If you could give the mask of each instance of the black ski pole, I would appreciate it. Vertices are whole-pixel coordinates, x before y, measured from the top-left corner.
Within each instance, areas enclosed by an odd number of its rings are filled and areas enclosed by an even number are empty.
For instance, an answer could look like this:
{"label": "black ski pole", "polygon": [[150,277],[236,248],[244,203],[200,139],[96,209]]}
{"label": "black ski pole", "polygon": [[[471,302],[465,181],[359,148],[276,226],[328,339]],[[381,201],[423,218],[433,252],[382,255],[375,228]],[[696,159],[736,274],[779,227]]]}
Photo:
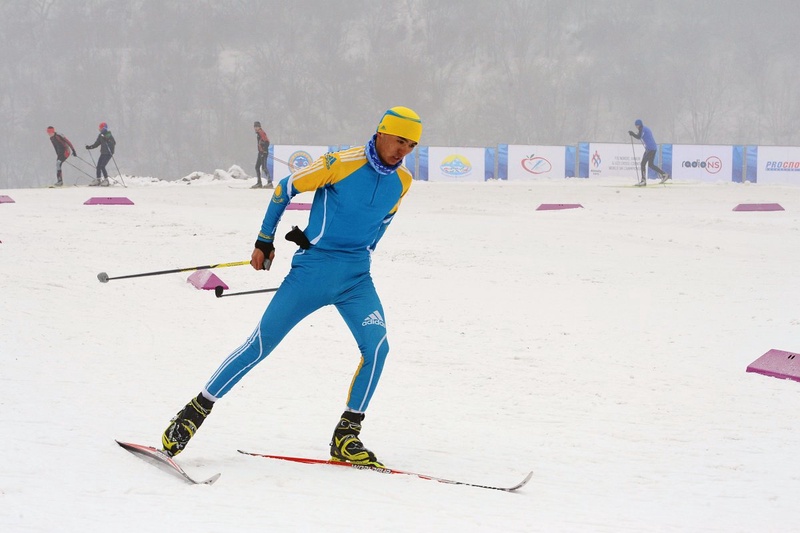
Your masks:
{"label": "black ski pole", "polygon": [[278,290],[278,288],[271,288],[254,290],[246,291],[224,294],[224,288],[221,286],[215,286],[215,296],[218,298],[230,296],[234,296],[254,294],[261,293],[274,292]]}
{"label": "black ski pole", "polygon": [[74,168],[80,172],[84,174],[90,178],[94,179],[94,177],[89,174],[82,169],[71,163],[67,160],[65,160],[66,163]]}
{"label": "black ski pole", "polygon": [[121,279],[150,276],[199,270],[237,266],[247,265],[251,264],[249,260],[245,261],[226,263],[205,265],[199,266],[173,269],[167,270],[148,272],[123,276],[109,277],[106,272],[101,272],[97,274],[97,277],[100,282],[105,283],[111,280]]}
{"label": "black ski pole", "polygon": [[637,164],[635,150],[633,140],[633,136],[630,137],[631,142],[633,157],[633,162],[635,169],[637,180],[637,184],[641,182],[639,175],[638,165]]}
{"label": "black ski pole", "polygon": [[111,158],[114,163],[116,169],[118,173],[118,175],[122,183],[123,187],[127,188],[127,186],[125,183],[121,173],[114,157],[113,153],[111,153]]}
{"label": "black ski pole", "polygon": [[[86,164],[87,166],[91,166],[93,169],[97,167],[96,166],[94,163],[90,163],[76,154],[76,155],[72,156]],[[90,154],[91,157],[91,152],[89,152]],[[92,161],[94,161],[93,159],[92,157]]]}

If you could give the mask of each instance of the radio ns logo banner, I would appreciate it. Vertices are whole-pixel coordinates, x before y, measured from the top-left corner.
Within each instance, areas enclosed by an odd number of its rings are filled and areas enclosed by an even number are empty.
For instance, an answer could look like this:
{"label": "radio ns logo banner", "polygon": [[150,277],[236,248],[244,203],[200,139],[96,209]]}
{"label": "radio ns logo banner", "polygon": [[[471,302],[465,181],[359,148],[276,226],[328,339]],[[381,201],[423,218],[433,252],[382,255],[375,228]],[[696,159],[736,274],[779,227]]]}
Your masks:
{"label": "radio ns logo banner", "polygon": [[549,160],[543,157],[537,156],[535,154],[531,154],[521,160],[522,168],[527,172],[535,175],[549,173],[552,169],[552,165]]}
{"label": "radio ns logo banner", "polygon": [[684,160],[681,164],[682,167],[696,169],[698,168],[704,170],[710,174],[718,174],[722,169],[722,162],[720,158],[716,156],[711,156],[704,160],[699,159],[692,161]]}
{"label": "radio ns logo banner", "polygon": [[440,169],[443,174],[449,177],[459,178],[468,176],[472,173],[473,169],[472,165],[468,159],[464,156],[459,154],[453,154],[445,158],[440,165]]}

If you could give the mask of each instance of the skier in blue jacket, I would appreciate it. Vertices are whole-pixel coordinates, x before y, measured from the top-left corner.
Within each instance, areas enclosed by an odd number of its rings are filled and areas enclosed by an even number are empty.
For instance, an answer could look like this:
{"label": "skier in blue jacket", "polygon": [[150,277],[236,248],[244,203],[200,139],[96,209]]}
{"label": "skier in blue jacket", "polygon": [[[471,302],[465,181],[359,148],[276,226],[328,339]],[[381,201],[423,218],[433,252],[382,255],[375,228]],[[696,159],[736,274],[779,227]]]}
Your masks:
{"label": "skier in blue jacket", "polygon": [[240,379],[273,351],[289,331],[304,318],[324,306],[335,305],[357,342],[362,357],[350,386],[345,409],[334,431],[330,446],[331,459],[369,466],[382,466],[373,452],[365,448],[359,437],[362,420],[377,386],[388,350],[386,318],[370,274],[370,257],[394,216],[412,181],[411,173],[402,165],[403,158],[413,151],[421,137],[422,125],[418,115],[407,107],[393,107],[384,114],[375,133],[366,145],[323,155],[312,164],[281,180],[275,189],[266,212],[251,255],[251,266],[258,270],[268,269],[275,253],[274,239],[280,219],[291,199],[301,192],[316,191],[305,231],[295,227],[285,237],[300,247],[293,257],[291,269],[272,298],[259,323],[247,340],[224,360],[197,397],[192,399],[171,421],[162,437],[163,450],[171,456],[180,453],[210,412],[215,402],[228,393]]}
{"label": "skier in blue jacket", "polygon": [[632,131],[628,131],[629,135],[641,141],[645,148],[641,163],[641,179],[638,185],[642,186],[646,185],[646,175],[648,165],[661,176],[661,183],[663,183],[671,177],[668,174],[655,165],[655,157],[657,149],[657,144],[649,127],[644,126],[641,119],[637,119],[635,123],[638,133]]}

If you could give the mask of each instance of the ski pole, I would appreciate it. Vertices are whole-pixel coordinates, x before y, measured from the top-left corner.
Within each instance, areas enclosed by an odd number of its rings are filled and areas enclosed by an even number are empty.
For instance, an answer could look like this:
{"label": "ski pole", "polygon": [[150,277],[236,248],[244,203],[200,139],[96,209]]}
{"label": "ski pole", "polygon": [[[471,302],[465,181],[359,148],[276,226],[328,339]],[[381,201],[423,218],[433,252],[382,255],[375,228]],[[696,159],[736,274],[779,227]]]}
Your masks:
{"label": "ski pole", "polygon": [[122,183],[123,187],[127,188],[127,186],[125,183],[121,173],[119,169],[115,159],[113,153],[111,155],[112,161],[113,161],[119,177]]}
{"label": "ski pole", "polygon": [[[76,154],[76,155],[72,156],[86,164],[87,166],[91,166],[93,169],[96,168],[93,158],[92,159],[93,162],[91,164],[87,161]],[[91,157],[91,152],[89,152],[90,154]]]}
{"label": "ski pole", "polygon": [[82,169],[71,163],[67,160],[63,161],[80,172],[93,179],[94,179],[94,177]]}
{"label": "ski pole", "polygon": [[631,138],[631,144],[633,156],[633,162],[636,174],[637,180],[637,185],[641,180],[639,174],[638,167],[636,161],[636,157],[634,145],[633,141],[633,137],[631,135],[630,140]]}
{"label": "ski pole", "polygon": [[224,288],[221,286],[215,286],[215,296],[218,298],[230,296],[235,296],[252,294],[261,293],[274,292],[278,290],[278,288],[271,288],[246,291],[224,294]]}
{"label": "ski pole", "polygon": [[97,274],[98,280],[102,283],[106,283],[111,280],[150,276],[182,272],[209,269],[237,266],[250,265],[250,260],[244,261],[215,264],[173,269],[169,270],[156,271],[122,276],[111,277],[110,278],[106,272],[101,272]]}

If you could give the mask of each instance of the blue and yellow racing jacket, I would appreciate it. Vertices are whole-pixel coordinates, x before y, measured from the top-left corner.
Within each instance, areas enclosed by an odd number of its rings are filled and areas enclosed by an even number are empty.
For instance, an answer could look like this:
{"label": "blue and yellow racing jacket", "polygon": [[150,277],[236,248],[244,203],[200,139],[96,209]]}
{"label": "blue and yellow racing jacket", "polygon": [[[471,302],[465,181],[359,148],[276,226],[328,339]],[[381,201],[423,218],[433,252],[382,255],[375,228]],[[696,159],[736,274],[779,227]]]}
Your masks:
{"label": "blue and yellow racing jacket", "polygon": [[363,145],[338,152],[327,153],[308,166],[281,180],[276,187],[264,217],[258,239],[265,242],[273,242],[279,221],[292,198],[302,192],[316,191],[310,212],[308,225],[304,231],[313,248],[323,251],[368,254],[373,251],[396,212],[402,199],[409,189],[412,181],[412,175],[405,167],[400,166],[389,174],[379,174],[369,162]]}

